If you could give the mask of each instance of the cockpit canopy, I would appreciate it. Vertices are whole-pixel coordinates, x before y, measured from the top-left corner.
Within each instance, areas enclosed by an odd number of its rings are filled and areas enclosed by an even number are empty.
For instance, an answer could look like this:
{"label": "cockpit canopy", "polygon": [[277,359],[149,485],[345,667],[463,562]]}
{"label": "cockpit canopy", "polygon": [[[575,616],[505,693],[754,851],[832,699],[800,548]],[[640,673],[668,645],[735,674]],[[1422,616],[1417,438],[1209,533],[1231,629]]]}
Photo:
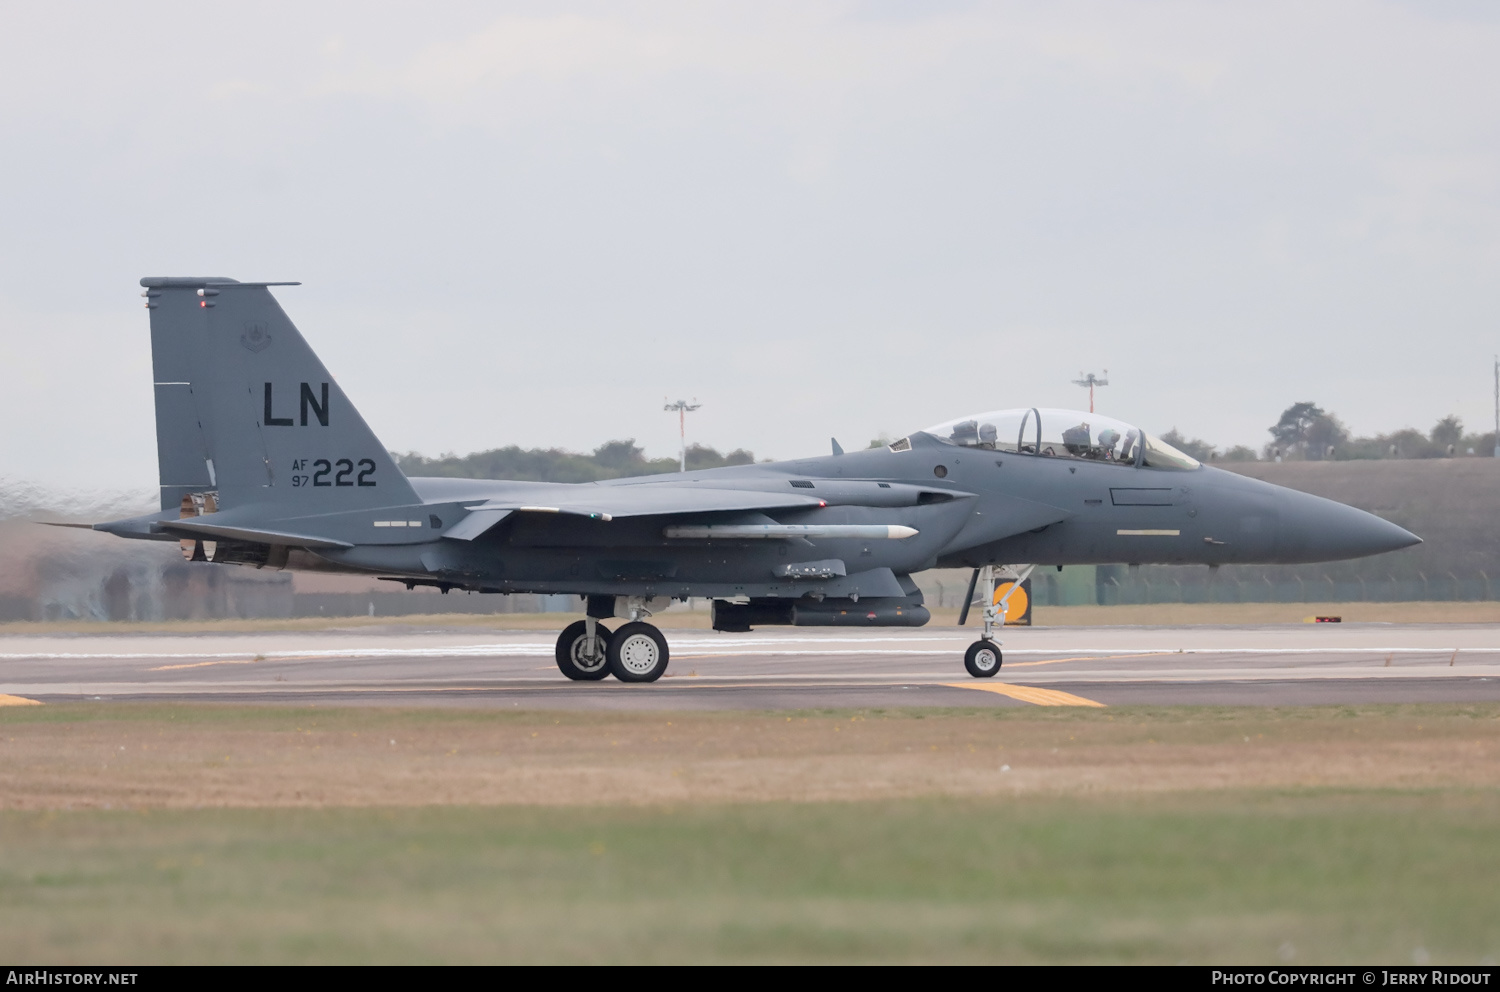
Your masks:
{"label": "cockpit canopy", "polygon": [[[1093,413],[1047,408],[1004,410],[956,419],[927,428],[923,432],[949,444],[980,449],[1105,462],[1113,464],[1182,470],[1197,469],[1201,463],[1168,444],[1118,420]],[[900,451],[903,441],[891,446]]]}

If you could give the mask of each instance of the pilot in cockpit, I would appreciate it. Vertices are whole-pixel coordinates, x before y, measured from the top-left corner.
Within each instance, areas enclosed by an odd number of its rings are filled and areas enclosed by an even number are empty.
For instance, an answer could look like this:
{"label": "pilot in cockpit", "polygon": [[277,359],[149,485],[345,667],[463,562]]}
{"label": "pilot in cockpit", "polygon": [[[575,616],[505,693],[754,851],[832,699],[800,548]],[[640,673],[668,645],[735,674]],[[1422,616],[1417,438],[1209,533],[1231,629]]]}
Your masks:
{"label": "pilot in cockpit", "polygon": [[995,450],[999,433],[993,423],[979,424],[976,420],[966,420],[954,424],[949,435],[949,440],[955,444],[989,450]]}
{"label": "pilot in cockpit", "polygon": [[1089,423],[1083,423],[1074,427],[1065,429],[1062,433],[1063,445],[1068,453],[1074,457],[1084,458],[1089,456],[1091,430]]}
{"label": "pilot in cockpit", "polygon": [[[1017,409],[989,412],[939,424],[927,429],[926,433],[947,443],[973,449],[1053,456],[1133,466],[1144,452],[1151,465],[1156,468],[1156,442],[1151,440],[1149,450],[1146,435],[1136,428],[1103,415],[1058,409],[1028,410]],[[1184,465],[1196,465],[1184,455]],[[907,444],[893,450],[911,450]]]}
{"label": "pilot in cockpit", "polygon": [[1121,437],[1119,432],[1111,428],[1101,431],[1098,439],[1100,452],[1099,457],[1103,460],[1111,460],[1115,458],[1114,449]]}

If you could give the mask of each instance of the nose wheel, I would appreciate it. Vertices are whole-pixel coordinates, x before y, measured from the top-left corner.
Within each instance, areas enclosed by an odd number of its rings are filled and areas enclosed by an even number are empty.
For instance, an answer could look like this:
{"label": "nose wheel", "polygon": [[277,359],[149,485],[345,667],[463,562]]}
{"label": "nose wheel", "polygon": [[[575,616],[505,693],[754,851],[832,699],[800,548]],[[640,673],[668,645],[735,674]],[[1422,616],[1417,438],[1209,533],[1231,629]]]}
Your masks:
{"label": "nose wheel", "polygon": [[964,664],[970,675],[977,678],[993,677],[1001,669],[1003,657],[1000,648],[995,642],[983,639],[972,643],[965,653]]}

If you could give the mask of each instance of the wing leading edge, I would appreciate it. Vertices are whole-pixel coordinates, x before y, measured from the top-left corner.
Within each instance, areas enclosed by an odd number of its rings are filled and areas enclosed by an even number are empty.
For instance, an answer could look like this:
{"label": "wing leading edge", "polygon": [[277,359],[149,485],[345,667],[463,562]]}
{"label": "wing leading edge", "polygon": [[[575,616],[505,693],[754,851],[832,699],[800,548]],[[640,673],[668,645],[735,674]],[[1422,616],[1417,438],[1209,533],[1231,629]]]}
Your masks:
{"label": "wing leading edge", "polygon": [[606,521],[623,517],[666,516],[707,513],[808,509],[820,507],[826,502],[815,496],[754,491],[660,486],[629,486],[589,487],[568,485],[547,489],[530,489],[517,499],[491,499],[469,508],[469,515],[444,532],[443,537],[472,542],[514,512],[554,513]]}

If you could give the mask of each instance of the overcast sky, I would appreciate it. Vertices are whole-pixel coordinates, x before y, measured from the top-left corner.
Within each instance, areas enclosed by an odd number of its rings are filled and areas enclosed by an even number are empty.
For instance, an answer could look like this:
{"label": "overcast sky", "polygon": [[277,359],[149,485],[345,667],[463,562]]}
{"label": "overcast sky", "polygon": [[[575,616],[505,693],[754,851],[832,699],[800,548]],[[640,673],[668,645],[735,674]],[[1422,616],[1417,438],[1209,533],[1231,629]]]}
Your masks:
{"label": "overcast sky", "polygon": [[662,398],[698,398],[689,439],[781,458],[823,453],[832,434],[849,447],[983,409],[1087,404],[1077,373],[1110,370],[1099,409],[1145,427],[1260,447],[1279,412],[1294,400],[1316,400],[1362,434],[1431,423],[1452,412],[1478,430],[1493,421],[1492,357],[1500,342],[1500,5],[1489,3],[852,3],[300,3],[4,4],[0,20],[0,475],[66,485],[155,485],[147,318],[135,283],[143,274],[303,280],[277,296],[389,448],[436,454],[515,444],[580,449],[632,435],[654,456],[676,452],[676,422]]}

